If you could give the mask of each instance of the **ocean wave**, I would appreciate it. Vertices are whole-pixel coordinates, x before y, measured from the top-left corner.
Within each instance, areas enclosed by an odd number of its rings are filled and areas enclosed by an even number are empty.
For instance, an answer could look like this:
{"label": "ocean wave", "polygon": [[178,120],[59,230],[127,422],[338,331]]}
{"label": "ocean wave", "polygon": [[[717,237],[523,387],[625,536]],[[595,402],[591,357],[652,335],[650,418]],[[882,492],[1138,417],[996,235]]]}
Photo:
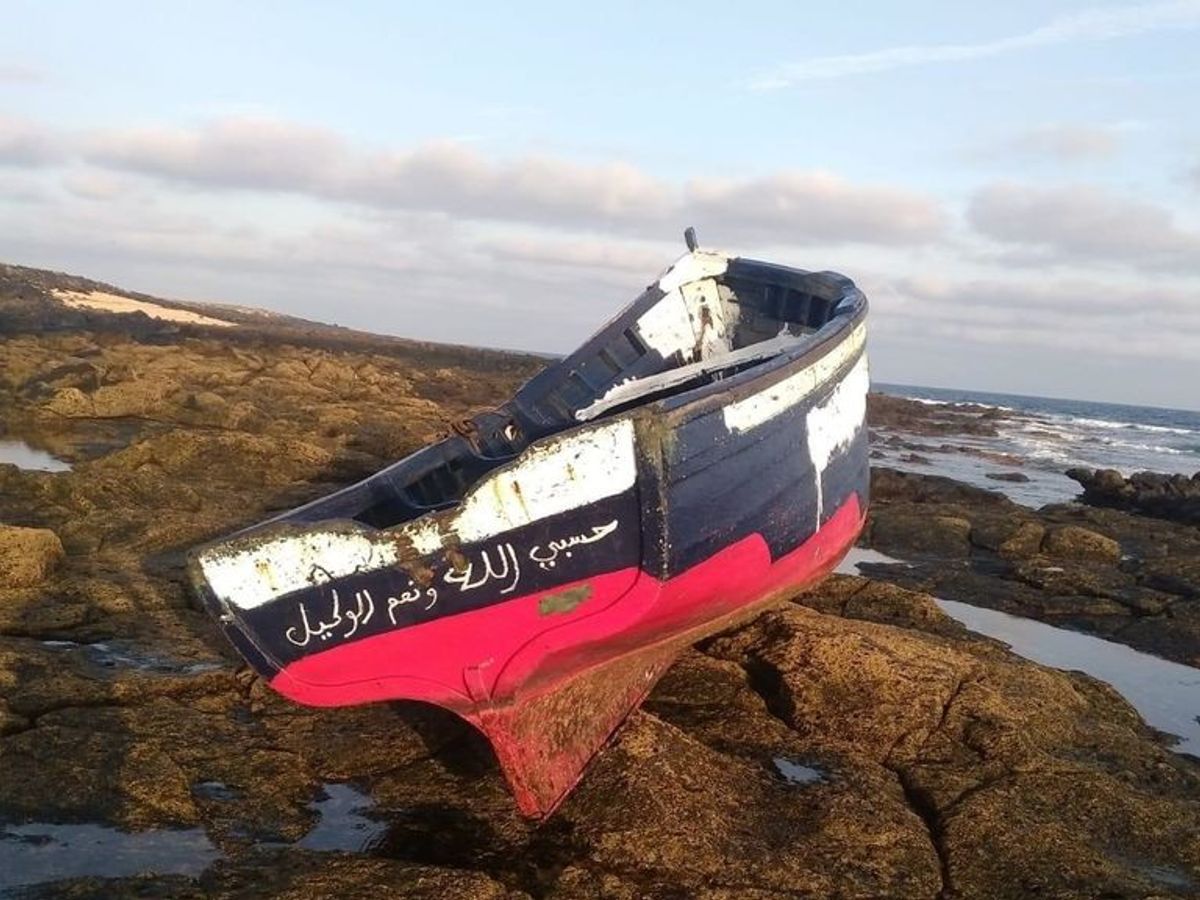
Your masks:
{"label": "ocean wave", "polygon": [[1172,455],[1183,455],[1189,451],[1185,449],[1161,444],[1151,444],[1106,437],[1089,437],[1087,442],[1097,442],[1106,446],[1120,449]]}
{"label": "ocean wave", "polygon": [[1197,430],[1170,426],[1163,426],[1124,421],[1119,421],[1073,416],[1062,416],[1060,418],[1072,424],[1083,425],[1087,427],[1104,429],[1144,431],[1154,433],[1186,435],[1200,434]]}
{"label": "ocean wave", "polygon": [[967,407],[998,410],[1000,411],[1017,413],[1021,411],[1015,408],[976,400],[940,400],[902,395],[904,399],[908,399],[921,404],[930,406],[955,408],[960,407]]}

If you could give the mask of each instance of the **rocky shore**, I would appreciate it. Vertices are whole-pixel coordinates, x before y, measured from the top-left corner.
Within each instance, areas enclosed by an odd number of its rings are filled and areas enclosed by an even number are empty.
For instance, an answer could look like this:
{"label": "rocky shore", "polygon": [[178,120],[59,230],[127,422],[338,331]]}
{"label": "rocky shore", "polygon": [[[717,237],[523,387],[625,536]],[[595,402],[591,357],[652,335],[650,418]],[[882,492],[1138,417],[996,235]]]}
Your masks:
{"label": "rocky shore", "polygon": [[1187,897],[1200,895],[1200,763],[1171,749],[1112,688],[1085,675],[1038,666],[947,618],[928,593],[1090,630],[1183,662],[1200,665],[1200,530],[1122,510],[1070,505],[1034,511],[992,493],[930,476],[878,471],[868,544],[911,565],[870,567],[871,578],[841,576],[687,652],[598,759],[557,815],[539,828],[518,819],[488,748],[470,728],[438,710],[402,703],[337,710],[304,709],[282,701],[242,666],[184,589],[183,552],[202,541],[329,491],[410,451],[469,411],[502,398],[541,364],[533,358],[400,342],[242,313],[236,327],[218,329],[93,312],[56,316],[56,275],[6,268],[0,275],[0,433],[71,462],[70,471],[38,472],[0,463],[0,896],[77,897],[779,898]]}
{"label": "rocky shore", "polygon": [[1036,510],[1014,503],[1002,495],[936,476],[877,469],[873,475],[872,519],[864,539],[868,545],[906,564],[871,566],[870,573],[898,585],[1091,633],[1188,665],[1200,665],[1200,531],[1195,527],[1121,511],[1078,504],[1054,504]]}
{"label": "rocky shore", "polygon": [[1082,501],[1091,505],[1121,509],[1192,525],[1200,525],[1200,470],[1190,478],[1183,475],[1166,475],[1150,472],[1139,472],[1127,477],[1114,470],[1076,469],[1068,470],[1068,475],[1083,487]]}

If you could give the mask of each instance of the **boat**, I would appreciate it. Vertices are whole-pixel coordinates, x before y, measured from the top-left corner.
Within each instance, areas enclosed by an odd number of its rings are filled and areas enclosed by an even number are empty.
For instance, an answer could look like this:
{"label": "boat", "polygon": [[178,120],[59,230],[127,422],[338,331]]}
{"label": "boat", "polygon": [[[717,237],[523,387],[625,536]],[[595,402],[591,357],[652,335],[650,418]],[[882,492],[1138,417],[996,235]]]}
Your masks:
{"label": "boat", "polygon": [[434,703],[468,720],[489,739],[522,814],[547,818],[577,783],[588,764],[686,646],[757,614],[765,605],[817,582],[833,569],[860,534],[868,504],[866,297],[848,278],[701,250],[689,228],[686,253],[576,351],[539,371],[505,404],[473,417],[444,438],[342,490],[191,552],[188,571],[193,587],[235,647],[274,690],[303,705],[337,706],[403,699]]}

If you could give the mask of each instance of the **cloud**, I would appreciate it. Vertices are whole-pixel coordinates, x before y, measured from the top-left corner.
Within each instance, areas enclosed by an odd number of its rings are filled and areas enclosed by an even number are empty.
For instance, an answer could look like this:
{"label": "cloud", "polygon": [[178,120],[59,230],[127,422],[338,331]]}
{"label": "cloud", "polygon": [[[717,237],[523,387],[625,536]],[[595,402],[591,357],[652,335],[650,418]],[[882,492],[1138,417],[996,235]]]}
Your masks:
{"label": "cloud", "polygon": [[59,160],[61,155],[58,142],[51,133],[29,122],[0,116],[0,165],[6,165],[22,167],[36,167],[50,164]]}
{"label": "cloud", "polygon": [[1195,347],[1200,338],[1200,288],[1179,284],[1149,284],[1069,278],[1060,279],[995,277],[957,279],[925,276],[904,276],[866,287],[879,293],[874,308],[877,332],[935,343],[939,340],[1051,349],[1063,360],[1099,353],[1148,358],[1165,357],[1195,363]]}
{"label": "cloud", "polygon": [[349,144],[331,131],[271,120],[238,118],[221,120],[194,129],[143,129],[111,132],[92,138],[84,152],[92,164],[202,187],[287,192],[385,210],[434,212],[467,219],[607,229],[633,236],[660,235],[690,223],[718,222],[732,239],[905,245],[930,241],[938,236],[945,221],[940,206],[927,196],[893,187],[855,184],[825,172],[781,172],[755,179],[697,179],[680,186],[622,162],[586,164],[543,156],[494,161],[475,148],[452,142],[436,142],[401,151],[362,150]]}
{"label": "cloud", "polygon": [[205,187],[247,188],[262,190],[315,190],[334,178],[347,163],[348,151],[341,140],[328,130],[268,119],[229,118],[217,120],[200,130],[177,128],[140,128],[106,132],[92,137],[83,148],[85,157],[95,164]]}
{"label": "cloud", "polygon": [[1184,272],[1200,272],[1200,234],[1179,227],[1170,211],[1140,199],[1118,195],[1096,186],[1039,187],[1012,183],[997,183],[981,189],[970,200],[966,218],[980,234],[1023,250],[1035,261],[1055,263],[1118,263]]}
{"label": "cloud", "polygon": [[787,172],[749,180],[696,179],[687,185],[688,221],[719,223],[722,228],[746,239],[766,240],[778,243],[797,241],[829,243],[852,242],[883,244],[910,244],[927,242],[939,236],[945,225],[942,209],[931,199],[914,192],[886,186],[856,185],[829,173]]}
{"label": "cloud", "polygon": [[999,144],[990,155],[1010,155],[1047,158],[1066,163],[1081,162],[1114,157],[1120,146],[1122,129],[1118,126],[1060,123],[1035,127],[1022,132]]}
{"label": "cloud", "polygon": [[38,69],[28,66],[12,63],[6,63],[0,62],[0,85],[10,84],[14,85],[41,84],[48,80],[44,72]]}
{"label": "cloud", "polygon": [[919,65],[960,62],[991,58],[1025,50],[1072,43],[1105,41],[1159,30],[1193,27],[1200,24],[1200,0],[1171,0],[1173,1],[1087,9],[1053,19],[1048,23],[1025,33],[977,43],[921,45],[901,46],[863,53],[817,57],[781,66],[756,78],[749,86],[758,90],[775,90],[801,83],[877,73]]}

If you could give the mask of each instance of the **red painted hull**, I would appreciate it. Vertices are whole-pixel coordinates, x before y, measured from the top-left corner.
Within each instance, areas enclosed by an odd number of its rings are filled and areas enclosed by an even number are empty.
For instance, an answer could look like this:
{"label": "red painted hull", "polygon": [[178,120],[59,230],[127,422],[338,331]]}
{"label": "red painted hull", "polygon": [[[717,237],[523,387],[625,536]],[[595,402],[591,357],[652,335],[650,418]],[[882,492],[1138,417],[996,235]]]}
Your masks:
{"label": "red painted hull", "polygon": [[[837,564],[858,536],[865,514],[855,494],[803,545],[772,561],[765,539],[754,533],[665,581],[634,566],[469,612],[386,633],[302,658],[283,669],[270,683],[278,692],[307,705],[334,706],[404,698],[430,702],[448,708],[475,724],[490,739],[522,812],[536,817],[548,816],[576,783],[590,759],[650,689],[684,646],[750,615],[770,600],[817,582]],[[547,601],[576,588],[588,597],[565,612],[546,612]]]}

